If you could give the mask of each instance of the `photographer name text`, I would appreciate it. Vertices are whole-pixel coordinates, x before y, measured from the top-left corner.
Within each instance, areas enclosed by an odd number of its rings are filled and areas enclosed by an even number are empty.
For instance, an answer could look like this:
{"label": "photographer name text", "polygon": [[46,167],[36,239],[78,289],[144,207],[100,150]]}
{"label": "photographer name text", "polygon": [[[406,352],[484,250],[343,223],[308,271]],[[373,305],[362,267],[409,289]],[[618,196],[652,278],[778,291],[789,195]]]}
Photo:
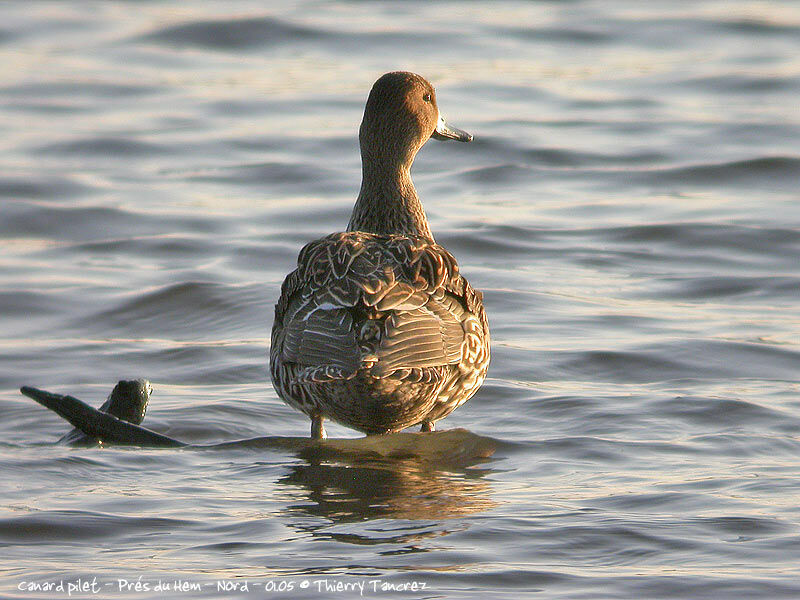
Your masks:
{"label": "photographer name text", "polygon": [[237,579],[225,579],[203,582],[180,579],[145,579],[141,576],[133,579],[119,578],[102,581],[99,577],[34,581],[23,580],[16,586],[19,592],[44,593],[66,597],[82,596],[113,592],[128,594],[134,593],[162,593],[185,594],[208,592],[210,588],[218,592],[224,592],[232,594],[258,592],[290,594],[295,591],[314,592],[323,595],[358,592],[360,596],[402,592],[418,592],[428,590],[428,585],[423,581],[391,581],[374,578],[367,578],[356,580],[340,578],[273,579],[259,580]]}

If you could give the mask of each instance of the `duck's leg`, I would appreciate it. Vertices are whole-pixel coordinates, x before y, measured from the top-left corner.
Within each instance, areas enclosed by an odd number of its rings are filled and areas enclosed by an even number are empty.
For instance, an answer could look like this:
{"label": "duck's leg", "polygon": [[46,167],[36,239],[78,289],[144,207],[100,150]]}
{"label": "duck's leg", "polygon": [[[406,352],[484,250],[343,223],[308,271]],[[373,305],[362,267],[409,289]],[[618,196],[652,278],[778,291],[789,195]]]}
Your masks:
{"label": "duck's leg", "polygon": [[327,438],[323,423],[323,416],[317,413],[312,415],[311,434],[311,439],[323,439]]}
{"label": "duck's leg", "polygon": [[432,421],[424,420],[426,421],[422,421],[420,431],[423,432],[431,432],[435,431],[435,423]]}

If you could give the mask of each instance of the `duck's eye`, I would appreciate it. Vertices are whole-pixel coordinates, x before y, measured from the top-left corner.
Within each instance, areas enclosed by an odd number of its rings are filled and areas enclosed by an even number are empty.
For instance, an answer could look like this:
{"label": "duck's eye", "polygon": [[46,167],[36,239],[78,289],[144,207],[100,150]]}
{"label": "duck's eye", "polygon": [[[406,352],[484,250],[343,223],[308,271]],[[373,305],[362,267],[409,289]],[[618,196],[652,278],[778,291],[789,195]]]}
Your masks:
{"label": "duck's eye", "polygon": [[432,97],[430,93],[426,93],[425,95],[424,93],[423,100],[426,102],[431,102]]}

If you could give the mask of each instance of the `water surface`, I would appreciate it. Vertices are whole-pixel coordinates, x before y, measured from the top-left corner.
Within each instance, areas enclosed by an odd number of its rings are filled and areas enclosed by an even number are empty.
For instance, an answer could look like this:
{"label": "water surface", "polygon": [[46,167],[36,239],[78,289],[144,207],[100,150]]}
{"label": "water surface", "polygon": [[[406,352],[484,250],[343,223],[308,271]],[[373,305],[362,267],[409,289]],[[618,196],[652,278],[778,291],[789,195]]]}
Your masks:
{"label": "water surface", "polygon": [[[321,2],[152,2],[5,3],[0,9],[0,329],[0,596],[29,599],[67,596],[22,585],[97,580],[101,591],[76,597],[163,598],[157,582],[184,582],[169,597],[326,597],[319,581],[352,586],[338,595],[390,598],[795,598],[800,596],[800,526],[798,465],[800,418],[800,112],[800,6],[793,2]],[[435,82],[442,111],[452,123],[476,135],[473,144],[429,143],[418,156],[413,174],[437,239],[455,254],[465,275],[484,294],[493,334],[492,363],[485,387],[440,426],[472,432],[443,454],[404,455],[316,453],[264,442],[169,450],[119,448],[75,449],[52,445],[68,426],[17,392],[23,384],[72,394],[98,406],[119,378],[148,377],[156,388],[145,425],[201,447],[252,438],[305,436],[310,423],[278,400],[267,375],[269,333],[280,284],[304,242],[345,227],[361,178],[356,135],[368,89],[381,72],[415,70]],[[486,440],[493,453],[464,451],[467,440]],[[217,584],[250,584],[249,593],[218,590]],[[332,424],[331,436],[355,439],[355,433]],[[119,586],[140,577],[147,590]]]}

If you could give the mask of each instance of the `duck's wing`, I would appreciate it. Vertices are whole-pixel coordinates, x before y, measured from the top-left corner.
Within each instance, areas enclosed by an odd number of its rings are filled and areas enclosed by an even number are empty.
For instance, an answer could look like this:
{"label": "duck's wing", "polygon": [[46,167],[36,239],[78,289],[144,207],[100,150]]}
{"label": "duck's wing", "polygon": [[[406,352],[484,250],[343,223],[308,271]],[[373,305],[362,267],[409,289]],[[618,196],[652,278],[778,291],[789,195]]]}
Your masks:
{"label": "duck's wing", "polygon": [[[307,275],[308,267],[301,251],[298,268],[287,276],[282,285],[281,295],[277,304],[272,334],[271,360],[273,371],[277,365],[295,365],[301,369],[306,369],[306,376],[319,379],[346,378],[352,377],[359,365],[359,351],[355,336],[353,322],[346,296],[332,301],[331,294],[344,295],[342,291],[330,288],[326,290]],[[304,250],[313,245],[322,245],[325,239],[310,243]],[[318,370],[313,374],[309,371],[308,366]],[[297,376],[297,369],[293,369],[293,379]]]}
{"label": "duck's wing", "polygon": [[297,269],[286,278],[276,310],[271,359],[283,364],[295,364],[294,383],[311,383],[352,377],[360,369],[367,369],[375,377],[399,376],[425,377],[425,369],[458,363],[461,359],[465,338],[464,322],[468,311],[465,301],[457,295],[465,291],[455,259],[442,247],[425,238],[408,236],[378,236],[357,231],[331,235],[307,245],[301,252]]}

